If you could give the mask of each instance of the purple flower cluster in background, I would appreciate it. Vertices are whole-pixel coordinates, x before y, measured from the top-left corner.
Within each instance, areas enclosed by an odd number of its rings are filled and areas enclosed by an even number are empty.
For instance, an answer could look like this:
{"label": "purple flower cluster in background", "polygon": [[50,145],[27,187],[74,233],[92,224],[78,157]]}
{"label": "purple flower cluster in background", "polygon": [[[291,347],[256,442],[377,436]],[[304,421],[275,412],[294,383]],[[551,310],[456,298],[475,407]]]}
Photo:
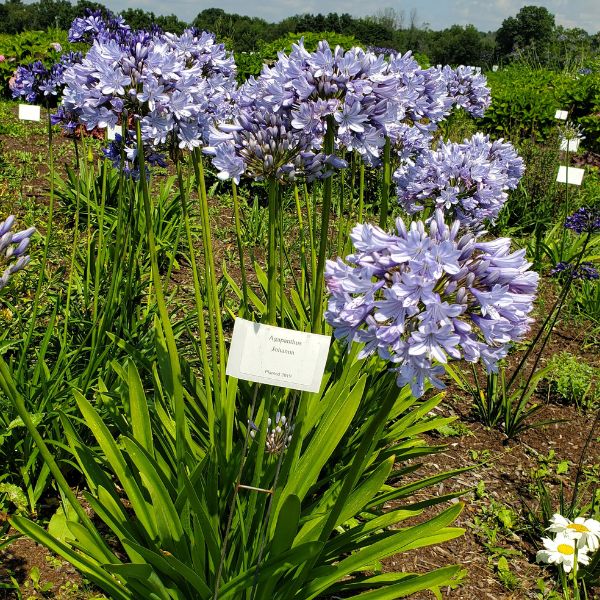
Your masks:
{"label": "purple flower cluster in background", "polygon": [[585,261],[576,266],[568,262],[559,262],[550,272],[550,276],[567,276],[573,279],[584,280],[596,280],[600,278],[600,274],[595,266],[591,262]]}
{"label": "purple flower cluster in background", "polygon": [[6,286],[11,276],[26,267],[30,261],[30,256],[25,254],[29,245],[32,236],[35,231],[34,227],[29,228],[19,232],[13,233],[12,229],[16,218],[11,214],[6,220],[0,223],[0,291]]}
{"label": "purple flower cluster in background", "polygon": [[587,233],[591,234],[600,232],[600,208],[596,207],[582,207],[566,219],[565,223],[565,227],[573,231],[578,234]]}
{"label": "purple flower cluster in background", "polygon": [[487,81],[479,68],[468,66],[460,66],[453,70],[450,66],[438,67],[446,83],[448,94],[453,100],[454,105],[465,110],[474,117],[483,117],[485,112],[491,103],[491,92],[487,85]]}
{"label": "purple flower cluster in background", "polygon": [[507,190],[516,188],[524,170],[524,164],[512,145],[501,140],[491,142],[489,137],[479,133],[460,144],[440,141],[436,149],[428,149],[421,152],[413,163],[405,162],[394,174],[399,202],[403,209],[412,214],[421,211],[426,207],[443,208],[450,218],[457,219],[465,226],[477,228],[486,220],[494,222],[507,199]]}
{"label": "purple flower cluster in background", "polygon": [[344,260],[327,261],[326,282],[331,295],[326,316],[337,339],[365,344],[360,356],[365,357],[375,353],[397,365],[398,385],[410,384],[412,392],[417,397],[423,395],[427,381],[439,388],[444,387],[439,378],[444,372],[443,364],[450,359],[464,359],[470,362],[482,360],[488,371],[495,371],[499,360],[507,354],[510,344],[523,338],[533,320],[529,317],[538,283],[538,273],[530,272],[524,249],[511,254],[509,238],[481,242],[479,235],[461,232],[460,221],[447,225],[439,208],[428,225],[421,221],[412,222],[408,229],[401,218],[396,220],[397,234],[388,234],[376,226],[361,223],[354,228],[351,238],[357,251]]}
{"label": "purple flower cluster in background", "polygon": [[22,65],[17,68],[11,87],[13,98],[22,99],[29,103],[38,103],[52,106],[56,105],[64,86],[64,72],[70,66],[81,62],[83,56],[78,52],[71,52],[61,56],[61,60],[50,67],[46,67],[41,61],[36,61],[28,65]]}
{"label": "purple flower cluster in background", "polygon": [[122,17],[114,14],[108,10],[104,12],[99,10],[86,9],[84,17],[79,17],[74,20],[68,33],[68,38],[70,42],[82,42],[91,43],[97,39],[107,39],[111,38],[125,41],[131,32],[131,28],[126,23]]}

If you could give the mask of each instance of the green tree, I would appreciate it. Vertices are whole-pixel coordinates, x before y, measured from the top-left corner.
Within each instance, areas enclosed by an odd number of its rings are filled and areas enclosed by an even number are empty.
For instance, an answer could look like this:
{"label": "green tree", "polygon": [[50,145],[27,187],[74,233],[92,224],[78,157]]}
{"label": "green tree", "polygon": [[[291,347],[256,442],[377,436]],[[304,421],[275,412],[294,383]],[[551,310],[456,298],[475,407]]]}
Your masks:
{"label": "green tree", "polygon": [[429,52],[433,64],[454,65],[463,65],[484,66],[490,59],[489,42],[486,35],[480,32],[472,25],[454,25],[448,29],[437,32],[432,32],[433,40]]}
{"label": "green tree", "polygon": [[496,36],[497,47],[501,56],[507,56],[517,49],[523,50],[527,49],[537,51],[539,58],[543,55],[553,40],[555,28],[555,16],[545,8],[540,6],[524,6],[515,17],[510,17],[504,20]]}
{"label": "green tree", "polygon": [[156,20],[155,14],[152,12],[147,12],[138,8],[128,8],[128,9],[121,11],[120,14],[131,27],[133,29],[144,29],[148,30]]}

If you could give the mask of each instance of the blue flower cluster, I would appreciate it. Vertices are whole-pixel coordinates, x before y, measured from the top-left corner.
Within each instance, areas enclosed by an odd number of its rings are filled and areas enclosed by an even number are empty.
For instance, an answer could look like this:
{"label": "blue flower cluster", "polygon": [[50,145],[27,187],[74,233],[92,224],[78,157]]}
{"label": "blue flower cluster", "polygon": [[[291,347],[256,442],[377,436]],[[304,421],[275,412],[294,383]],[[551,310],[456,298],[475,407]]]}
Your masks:
{"label": "blue flower cluster", "polygon": [[489,371],[495,371],[499,360],[507,354],[510,343],[521,340],[528,330],[532,320],[529,316],[537,289],[538,274],[528,270],[531,264],[525,261],[525,250],[510,253],[510,239],[504,238],[483,242],[480,235],[461,231],[461,223],[455,220],[450,226],[445,222],[443,210],[437,209],[431,222],[415,221],[408,229],[401,218],[396,221],[397,234],[388,234],[376,226],[359,223],[350,235],[357,251],[344,260],[328,261],[326,271],[327,286],[331,294],[326,317],[337,339],[365,344],[360,356],[365,357],[377,352],[380,357],[398,365],[393,370],[398,373],[398,385],[410,384],[412,392],[417,397],[423,395],[427,381],[439,388],[443,387],[440,377],[449,358],[476,362],[481,359]]}
{"label": "blue flower cluster", "polygon": [[578,234],[587,233],[591,234],[600,232],[600,208],[596,207],[582,207],[566,219],[565,223],[565,227],[573,231]]}
{"label": "blue flower cluster", "polygon": [[479,68],[468,66],[460,66],[454,70],[448,66],[443,67],[438,66],[446,83],[449,96],[453,99],[454,105],[463,109],[473,116],[478,117],[483,117],[485,112],[491,103],[491,94],[490,90],[487,86],[487,80],[482,74]]}
{"label": "blue flower cluster", "polygon": [[68,39],[72,42],[82,42],[91,43],[97,39],[106,39],[110,38],[117,39],[124,41],[131,33],[131,29],[121,16],[115,15],[109,11],[104,12],[99,10],[85,9],[85,16],[76,18],[72,23],[68,33]]}
{"label": "blue flower cluster", "polygon": [[0,223],[0,291],[6,286],[11,276],[17,272],[25,268],[30,262],[30,256],[25,254],[30,242],[32,236],[35,231],[34,227],[15,233],[11,232],[16,218],[11,214],[6,220]]}
{"label": "blue flower cluster", "polygon": [[399,202],[403,209],[412,214],[421,211],[426,207],[443,208],[451,218],[460,220],[463,225],[470,227],[479,227],[486,220],[494,222],[507,199],[507,190],[515,189],[524,171],[524,164],[512,145],[501,140],[491,142],[488,136],[479,133],[460,144],[440,141],[436,149],[423,149],[414,162],[406,161],[394,174]]}
{"label": "blue flower cluster", "polygon": [[192,149],[205,144],[212,121],[227,116],[231,96],[236,88],[234,59],[222,44],[216,44],[213,35],[188,28],[181,36],[159,32],[133,31],[119,19],[106,22],[98,15],[91,15],[74,23],[71,32],[72,40],[94,35],[93,45],[81,63],[66,70],[64,76],[66,84],[63,103],[64,114],[73,115],[89,130],[124,124],[128,127],[134,122],[140,121],[143,141],[150,146],[157,146],[172,140],[181,148]]}
{"label": "blue flower cluster", "polygon": [[568,262],[559,262],[550,272],[550,276],[567,276],[573,279],[584,280],[596,280],[600,278],[600,274],[594,264],[587,261],[583,261],[577,266]]}
{"label": "blue flower cluster", "polygon": [[[273,67],[265,66],[260,76],[250,80],[237,91],[231,121],[213,128],[209,150],[221,178],[239,179],[244,172],[253,177],[264,177],[268,170],[295,175],[301,167],[313,176],[323,165],[322,149],[328,118],[333,118],[335,124],[336,146],[340,152],[355,151],[371,166],[379,164],[381,151],[388,136],[402,159],[406,160],[427,149],[438,125],[449,113],[454,106],[461,106],[478,115],[489,102],[489,94],[482,76],[473,69],[462,67],[453,75],[452,69],[422,69],[410,54],[392,54],[387,61],[383,55],[354,48],[346,51],[339,47],[333,49],[323,40],[315,52],[307,52],[301,39],[288,56],[282,52]],[[271,129],[275,119],[281,139],[256,140],[253,130]],[[278,147],[281,142],[286,151],[268,152],[268,146]],[[256,161],[251,160],[255,148],[260,148]],[[325,157],[325,162],[332,162],[331,157]],[[344,166],[338,160],[334,166]]]}
{"label": "blue flower cluster", "polygon": [[61,56],[60,61],[48,68],[40,61],[36,61],[28,65],[22,65],[17,68],[14,78],[11,83],[12,97],[22,99],[29,103],[40,104],[55,106],[62,92],[64,85],[64,73],[66,69],[82,60],[82,55],[78,52],[71,52]]}

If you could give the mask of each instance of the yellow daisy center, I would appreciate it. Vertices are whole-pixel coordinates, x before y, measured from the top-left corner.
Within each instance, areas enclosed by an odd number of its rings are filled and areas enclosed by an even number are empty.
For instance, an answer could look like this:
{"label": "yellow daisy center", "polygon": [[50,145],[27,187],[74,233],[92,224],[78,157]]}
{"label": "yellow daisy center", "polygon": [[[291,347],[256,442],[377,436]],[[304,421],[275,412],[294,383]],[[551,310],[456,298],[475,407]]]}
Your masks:
{"label": "yellow daisy center", "polygon": [[574,553],[574,547],[570,545],[566,544],[559,544],[557,547],[558,552],[564,555],[573,555]]}
{"label": "yellow daisy center", "polygon": [[567,526],[567,529],[569,529],[582,533],[588,533],[590,530],[585,525],[577,523],[572,523]]}

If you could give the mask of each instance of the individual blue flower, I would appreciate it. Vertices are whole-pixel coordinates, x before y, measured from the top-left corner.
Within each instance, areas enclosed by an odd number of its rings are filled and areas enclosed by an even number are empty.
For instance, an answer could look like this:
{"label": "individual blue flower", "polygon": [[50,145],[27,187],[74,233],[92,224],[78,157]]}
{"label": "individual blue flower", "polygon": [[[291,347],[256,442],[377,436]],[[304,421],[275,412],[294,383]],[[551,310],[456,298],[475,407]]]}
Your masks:
{"label": "individual blue flower", "polygon": [[362,357],[375,353],[392,363],[399,385],[409,384],[415,397],[422,395],[427,381],[439,388],[444,387],[439,377],[443,372],[441,365],[451,360],[464,359],[470,362],[482,361],[488,371],[495,371],[499,360],[505,356],[511,343],[524,339],[532,320],[530,314],[538,283],[538,275],[530,270],[523,251],[510,252],[510,239],[504,238],[484,242],[479,239],[481,235],[465,232],[458,220],[448,225],[440,208],[429,222],[413,221],[408,228],[402,219],[396,219],[396,234],[389,234],[374,225],[357,225],[351,235],[357,251],[344,260],[327,261],[326,281],[330,296],[326,318],[333,329],[335,337],[348,343],[363,343]]}

